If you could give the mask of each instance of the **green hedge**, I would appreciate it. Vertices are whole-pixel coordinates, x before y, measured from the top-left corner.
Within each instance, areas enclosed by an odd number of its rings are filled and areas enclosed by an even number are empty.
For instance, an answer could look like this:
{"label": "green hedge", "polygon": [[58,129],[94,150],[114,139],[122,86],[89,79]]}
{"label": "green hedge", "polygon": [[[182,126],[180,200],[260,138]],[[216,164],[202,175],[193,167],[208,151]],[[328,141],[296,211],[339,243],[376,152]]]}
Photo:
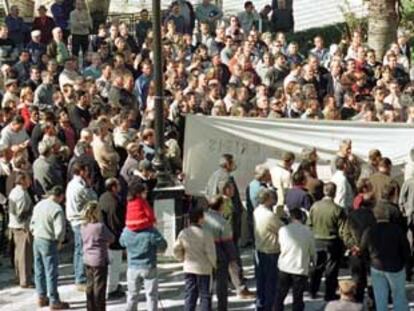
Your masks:
{"label": "green hedge", "polygon": [[337,24],[327,26],[309,29],[305,31],[302,31],[288,34],[287,37],[288,42],[294,41],[298,42],[300,48],[301,54],[306,54],[313,46],[313,40],[315,36],[320,35],[324,39],[326,48],[327,46],[328,48],[331,44],[340,42],[342,34],[346,32],[346,27],[345,23],[341,23]]}

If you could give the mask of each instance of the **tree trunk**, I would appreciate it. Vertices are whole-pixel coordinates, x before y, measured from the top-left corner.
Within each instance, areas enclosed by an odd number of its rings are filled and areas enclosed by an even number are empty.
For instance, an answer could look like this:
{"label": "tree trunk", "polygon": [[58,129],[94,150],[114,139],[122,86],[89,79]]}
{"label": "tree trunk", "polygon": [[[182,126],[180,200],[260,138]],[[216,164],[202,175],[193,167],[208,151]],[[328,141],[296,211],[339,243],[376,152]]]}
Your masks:
{"label": "tree trunk", "polygon": [[390,44],[396,40],[398,23],[397,6],[397,0],[369,0],[369,5],[368,12],[369,10],[368,23],[368,45],[376,51],[377,59],[381,61],[387,49],[389,48]]}

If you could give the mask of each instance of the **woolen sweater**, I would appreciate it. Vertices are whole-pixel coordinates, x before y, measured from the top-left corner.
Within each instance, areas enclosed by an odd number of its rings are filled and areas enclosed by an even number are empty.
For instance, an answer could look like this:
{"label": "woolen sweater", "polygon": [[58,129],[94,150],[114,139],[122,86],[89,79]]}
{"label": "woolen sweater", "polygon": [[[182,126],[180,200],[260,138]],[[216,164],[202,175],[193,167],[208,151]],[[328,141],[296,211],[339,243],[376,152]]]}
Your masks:
{"label": "woolen sweater", "polygon": [[83,246],[83,260],[86,265],[93,267],[100,267],[105,266],[109,263],[108,256],[108,244],[114,240],[114,236],[109,230],[103,223],[88,223],[81,227],[81,234]]}
{"label": "woolen sweater", "polygon": [[185,273],[189,273],[199,275],[210,275],[216,266],[216,260],[217,262],[214,240],[210,232],[197,225],[192,225],[181,231],[174,245],[173,249],[175,258],[184,262],[183,268]]}
{"label": "woolen sweater", "polygon": [[150,206],[146,199],[139,197],[135,198],[135,199],[128,201],[127,206],[126,219],[125,223],[127,228],[132,231],[137,231],[151,228],[155,224],[156,220],[153,209]]}

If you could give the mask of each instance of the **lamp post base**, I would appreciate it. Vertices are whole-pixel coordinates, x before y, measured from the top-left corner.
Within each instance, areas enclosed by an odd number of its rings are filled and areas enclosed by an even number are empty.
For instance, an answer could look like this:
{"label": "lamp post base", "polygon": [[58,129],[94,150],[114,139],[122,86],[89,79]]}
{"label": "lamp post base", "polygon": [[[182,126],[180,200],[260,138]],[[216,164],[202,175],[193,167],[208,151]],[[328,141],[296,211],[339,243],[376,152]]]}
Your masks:
{"label": "lamp post base", "polygon": [[154,199],[154,211],[157,220],[156,227],[167,241],[168,247],[165,253],[166,256],[173,256],[173,246],[178,233],[184,228],[186,220],[186,215],[184,211],[184,188],[181,184],[180,186],[161,188],[156,188],[153,193]]}

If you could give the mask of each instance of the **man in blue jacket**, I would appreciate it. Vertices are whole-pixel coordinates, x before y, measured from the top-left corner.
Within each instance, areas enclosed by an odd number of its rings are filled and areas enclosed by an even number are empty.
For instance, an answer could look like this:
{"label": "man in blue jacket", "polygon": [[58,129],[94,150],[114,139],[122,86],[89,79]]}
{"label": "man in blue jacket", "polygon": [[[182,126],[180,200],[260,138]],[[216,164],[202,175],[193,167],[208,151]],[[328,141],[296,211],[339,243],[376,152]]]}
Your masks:
{"label": "man in blue jacket", "polygon": [[125,247],[127,250],[128,269],[127,274],[128,294],[126,311],[136,311],[139,299],[139,293],[143,282],[146,291],[147,303],[147,311],[156,311],[158,303],[158,288],[157,265],[157,251],[165,251],[167,247],[167,243],[157,229],[151,228],[139,231],[132,231],[125,228],[119,240],[121,246]]}

